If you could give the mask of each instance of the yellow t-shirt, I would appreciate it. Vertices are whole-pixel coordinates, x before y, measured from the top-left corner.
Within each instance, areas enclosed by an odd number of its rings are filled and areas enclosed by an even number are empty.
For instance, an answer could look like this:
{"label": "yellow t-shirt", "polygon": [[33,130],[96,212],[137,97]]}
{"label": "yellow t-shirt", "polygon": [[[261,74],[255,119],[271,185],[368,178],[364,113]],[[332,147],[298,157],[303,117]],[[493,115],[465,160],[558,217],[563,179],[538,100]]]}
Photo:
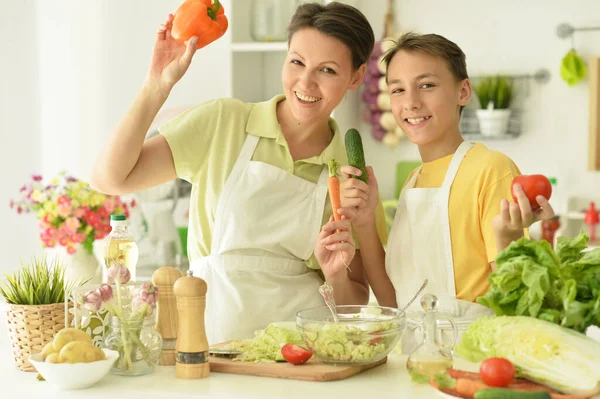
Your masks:
{"label": "yellow t-shirt", "polygon": [[[322,170],[330,159],[335,159],[343,165],[348,163],[344,143],[335,120],[330,119],[329,124],[334,136],[327,148],[319,155],[306,159],[293,161],[290,151],[277,119],[276,112],[276,104],[286,97],[279,95],[266,102],[248,103],[234,99],[220,99],[201,104],[185,112],[159,128],[169,145],[173,155],[177,176],[193,184],[190,201],[188,243],[188,255],[191,261],[209,255],[211,250],[212,232],[218,200],[224,185],[236,161],[248,134],[259,136],[260,139],[251,160],[270,164],[313,183],[317,182]],[[377,214],[377,224],[380,237],[385,244],[388,234],[381,202]],[[333,211],[327,198],[322,223],[327,223]],[[313,254],[305,263],[310,269],[321,269]],[[295,222],[300,222],[303,215],[291,215]]]}
{"label": "yellow t-shirt", "polygon": [[[485,294],[489,288],[488,278],[491,271],[490,262],[494,261],[497,251],[491,220],[500,212],[500,201],[504,198],[512,200],[510,188],[513,178],[522,174],[514,162],[504,154],[490,149],[478,142],[466,154],[461,163],[451,188],[449,202],[449,219],[453,258],[455,283],[457,298],[469,301],[475,301],[477,297]],[[424,163],[415,183],[415,188],[436,188],[441,187],[453,154],[431,162]],[[414,175],[416,169],[410,176]]]}

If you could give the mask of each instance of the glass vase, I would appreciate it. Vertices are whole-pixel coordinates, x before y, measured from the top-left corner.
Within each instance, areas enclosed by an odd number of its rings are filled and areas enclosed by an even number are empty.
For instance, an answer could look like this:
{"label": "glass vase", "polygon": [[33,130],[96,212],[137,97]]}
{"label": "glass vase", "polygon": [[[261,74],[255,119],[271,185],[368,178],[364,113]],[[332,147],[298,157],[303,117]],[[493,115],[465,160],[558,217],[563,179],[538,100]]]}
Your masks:
{"label": "glass vase", "polygon": [[155,317],[146,317],[141,320],[131,320],[123,321],[114,315],[111,320],[109,330],[105,337],[104,343],[104,347],[117,351],[119,354],[119,358],[114,364],[111,369],[112,373],[122,375],[134,376],[147,374],[152,372],[158,363],[162,347],[162,338],[155,328]]}

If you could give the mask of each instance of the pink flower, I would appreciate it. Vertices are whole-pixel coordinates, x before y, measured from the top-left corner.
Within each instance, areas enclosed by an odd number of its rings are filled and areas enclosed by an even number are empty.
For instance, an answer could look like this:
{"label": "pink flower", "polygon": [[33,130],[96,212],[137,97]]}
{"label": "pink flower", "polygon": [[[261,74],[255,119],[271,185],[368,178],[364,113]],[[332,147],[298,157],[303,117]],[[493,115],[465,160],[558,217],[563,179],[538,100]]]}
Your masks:
{"label": "pink flower", "polygon": [[32,174],[32,179],[35,181],[40,181],[42,180],[42,176],[38,174],[34,174],[33,176]]}
{"label": "pink flower", "polygon": [[108,284],[117,284],[115,283],[125,284],[129,282],[131,277],[130,271],[124,266],[119,263],[115,263],[108,269],[107,276],[107,280]]}
{"label": "pink flower", "polygon": [[68,230],[69,231],[73,234],[75,233],[80,226],[80,221],[75,217],[71,217],[65,220],[65,225]]}
{"label": "pink flower", "polygon": [[140,289],[140,298],[146,303],[151,306],[155,305],[157,300],[158,290],[151,282],[144,282]]}
{"label": "pink flower", "polygon": [[73,209],[73,214],[76,218],[80,219],[84,216],[85,212],[84,208],[78,208],[74,210]]}
{"label": "pink flower", "polygon": [[71,201],[67,195],[63,194],[58,197],[57,202],[58,205],[69,205],[70,207]]}
{"label": "pink flower", "polygon": [[77,233],[72,236],[72,238],[73,242],[77,243],[81,243],[81,242],[85,241],[86,237],[87,237],[85,234],[81,233]]}
{"label": "pink flower", "polygon": [[102,305],[102,298],[100,293],[96,290],[92,290],[81,296],[78,301],[81,305],[90,311],[95,312],[99,311]]}
{"label": "pink flower", "polygon": [[101,297],[103,302],[106,302],[112,299],[113,295],[113,291],[111,286],[107,284],[102,284],[97,290]]}
{"label": "pink flower", "polygon": [[71,255],[76,253],[77,251],[78,250],[74,247],[70,245],[67,245],[66,247],[67,253],[71,254]]}
{"label": "pink flower", "polygon": [[58,213],[60,217],[66,218],[70,215],[71,211],[70,204],[59,204],[57,207]]}

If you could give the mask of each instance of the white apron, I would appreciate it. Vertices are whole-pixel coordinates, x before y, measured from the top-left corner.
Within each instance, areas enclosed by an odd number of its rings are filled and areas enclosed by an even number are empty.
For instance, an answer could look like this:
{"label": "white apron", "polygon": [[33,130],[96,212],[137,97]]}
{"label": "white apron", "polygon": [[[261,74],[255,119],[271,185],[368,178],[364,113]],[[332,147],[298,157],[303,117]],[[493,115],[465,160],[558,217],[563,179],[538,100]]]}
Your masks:
{"label": "white apron", "polygon": [[251,160],[260,137],[248,134],[241,152],[224,186],[217,205],[212,238],[211,254],[192,262],[190,266],[194,276],[203,278],[208,286],[205,316],[205,324],[208,341],[210,345],[233,339],[253,338],[255,330],[264,328],[272,321],[294,321],[296,313],[303,309],[325,305],[317,289],[324,282],[317,272],[306,267],[304,261],[312,255],[320,230],[327,193],[328,170],[324,167],[317,185],[271,165]]}
{"label": "white apron", "polygon": [[[448,167],[442,186],[438,188],[413,188],[420,170],[416,171],[401,193],[392,229],[389,236],[386,255],[386,270],[395,288],[398,307],[403,307],[415,293],[425,278],[429,279],[428,284],[422,295],[430,292],[438,297],[438,311],[457,317],[489,315],[493,313],[490,309],[475,303],[456,299],[455,281],[448,210],[450,190],[460,165],[465,155],[472,147],[473,143],[463,142],[456,151]],[[406,313],[423,311],[418,299],[408,309]]]}

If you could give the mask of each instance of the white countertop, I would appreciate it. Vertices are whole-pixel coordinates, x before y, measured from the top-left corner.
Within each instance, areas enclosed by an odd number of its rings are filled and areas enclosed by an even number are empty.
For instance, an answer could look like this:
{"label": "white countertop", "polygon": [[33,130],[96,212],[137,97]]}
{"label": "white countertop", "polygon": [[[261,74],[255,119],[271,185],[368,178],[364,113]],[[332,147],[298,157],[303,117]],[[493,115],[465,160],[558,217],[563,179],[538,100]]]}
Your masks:
{"label": "white countertop", "polygon": [[[377,398],[414,399],[442,398],[435,389],[427,385],[416,384],[411,381],[405,368],[406,356],[390,355],[387,363],[344,380],[329,382],[315,382],[248,376],[211,372],[208,378],[196,380],[184,380],[175,378],[175,367],[158,366],[152,374],[136,377],[125,377],[109,374],[93,387],[84,390],[68,391],[58,390],[47,382],[36,380],[37,373],[20,371],[14,366],[12,350],[9,345],[4,313],[0,315],[0,380],[2,392],[0,398],[4,399],[37,398],[56,398],[67,399],[72,398],[99,399],[140,398],[149,399],[168,398],[172,399],[205,397],[218,398],[323,398],[355,398],[368,399],[372,396]],[[457,359],[454,367],[467,370],[477,368],[477,365]]]}
{"label": "white countertop", "polygon": [[[387,363],[340,381],[316,382],[239,375],[211,372],[208,378],[196,380],[184,380],[175,378],[175,366],[158,366],[153,373],[144,376],[126,377],[109,374],[97,384],[87,389],[70,391],[58,390],[47,382],[36,380],[37,372],[21,372],[15,366],[6,328],[5,315],[2,308],[0,315],[0,399],[40,398],[48,399],[53,398],[117,399],[124,398],[131,399],[135,398],[152,399],[164,398],[175,399],[207,397],[216,398],[328,398],[335,399],[340,397],[368,399],[376,394],[377,398],[412,399],[441,398],[433,387],[412,383],[405,367],[406,356],[390,355]],[[456,365],[461,368],[474,366],[459,359]]]}

